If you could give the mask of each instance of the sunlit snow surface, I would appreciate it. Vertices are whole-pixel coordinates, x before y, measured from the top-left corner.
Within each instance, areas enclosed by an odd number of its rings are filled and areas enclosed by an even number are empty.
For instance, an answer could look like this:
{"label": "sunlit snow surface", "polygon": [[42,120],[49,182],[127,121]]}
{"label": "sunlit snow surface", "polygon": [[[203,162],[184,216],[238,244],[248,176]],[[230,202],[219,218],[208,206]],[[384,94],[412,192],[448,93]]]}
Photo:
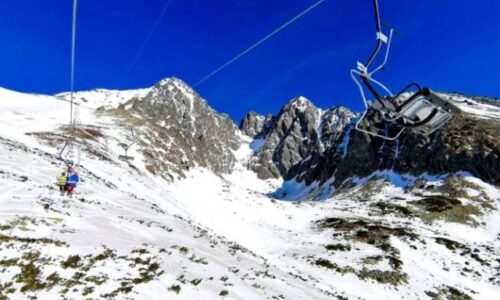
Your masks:
{"label": "sunlit snow surface", "polygon": [[[231,175],[219,176],[201,168],[190,171],[185,179],[170,183],[147,172],[140,152],[133,148],[130,154],[136,157],[131,165],[118,159],[123,150],[116,144],[126,141],[128,132],[111,117],[94,113],[93,109],[103,105],[115,106],[126,101],[119,97],[101,99],[92,92],[85,94],[87,101],[79,109],[82,123],[98,126],[104,136],[92,142],[93,147],[107,151],[110,160],[102,160],[83,152],[79,169],[82,181],[74,197],[62,196],[56,189],[55,178],[63,169],[63,164],[54,157],[59,150],[26,133],[58,131],[68,120],[69,103],[59,97],[20,94],[1,89],[0,96],[0,294],[10,299],[23,299],[36,295],[38,299],[83,298],[150,299],[329,299],[341,296],[351,299],[426,299],[429,291],[435,292],[444,287],[452,287],[476,299],[496,299],[500,293],[499,283],[489,280],[500,275],[500,217],[498,206],[500,194],[498,189],[466,174],[462,178],[475,185],[468,195],[481,195],[493,201],[475,226],[438,220],[432,224],[393,214],[374,214],[370,205],[378,202],[397,203],[404,207],[417,198],[405,189],[419,178],[382,171],[369,178],[353,178],[358,186],[323,201],[293,202],[273,200],[269,196],[283,184],[278,181],[262,181],[244,165],[258,145],[242,135],[243,145],[235,154],[239,162]],[[407,282],[396,285],[359,277],[360,272],[393,270],[386,253],[373,245],[346,237],[331,229],[319,230],[316,221],[327,218],[373,222],[392,228],[409,228],[418,236],[415,240],[393,235],[388,239],[403,264],[398,272],[407,274]],[[471,248],[472,253],[464,254],[436,242],[436,238],[446,238]],[[374,182],[377,191],[367,200],[358,198],[367,182]],[[28,285],[20,274],[26,274],[30,263],[37,270],[34,284]],[[422,176],[428,183],[438,186],[443,184],[444,177]],[[329,251],[325,245],[350,245],[350,251]],[[304,193],[304,187],[290,185],[291,193]],[[376,264],[363,264],[367,258],[382,256]],[[336,265],[338,270],[317,263],[321,259]],[[474,248],[483,262],[471,258]],[[56,273],[59,281],[51,285],[49,278],[55,278]],[[70,256],[77,256],[76,263],[72,266]],[[130,92],[133,98],[143,94]]]}

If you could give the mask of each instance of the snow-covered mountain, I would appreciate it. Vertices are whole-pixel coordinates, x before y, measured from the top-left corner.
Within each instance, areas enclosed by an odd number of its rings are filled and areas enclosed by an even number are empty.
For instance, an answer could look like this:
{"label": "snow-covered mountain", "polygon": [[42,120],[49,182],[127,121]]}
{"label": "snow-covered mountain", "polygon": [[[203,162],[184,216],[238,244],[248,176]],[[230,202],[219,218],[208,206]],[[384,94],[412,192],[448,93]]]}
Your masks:
{"label": "snow-covered mountain", "polygon": [[[316,107],[307,99],[303,97],[297,97],[286,104],[276,117],[269,116],[265,118],[251,113],[245,117],[241,124],[242,131],[247,134],[248,128],[261,128],[254,138],[262,145],[255,152],[249,163],[249,168],[257,172],[260,178],[282,178],[289,180],[305,181],[308,185],[319,176],[330,178],[334,172],[333,168],[322,175],[320,168],[329,167],[325,160],[336,161],[343,158],[347,149],[347,144],[355,114],[343,107],[334,107],[325,111]],[[264,123],[260,126],[252,125],[252,123],[260,124],[262,119]]]}
{"label": "snow-covered mountain", "polygon": [[[307,187],[315,183],[325,189],[335,190],[347,184],[355,177],[364,177],[381,170],[391,170],[403,174],[407,173],[417,176],[427,173],[438,175],[463,171],[468,172],[481,179],[496,184],[500,184],[500,108],[492,104],[494,100],[475,99],[457,94],[441,94],[451,100],[461,109],[462,113],[453,118],[446,126],[429,136],[418,135],[408,131],[403,134],[397,141],[391,142],[369,136],[353,129],[357,118],[356,114],[343,107],[334,107],[325,111],[316,107],[308,100],[302,97],[294,99],[287,103],[276,117],[268,116],[264,125],[256,126],[251,123],[261,124],[264,117],[251,113],[245,117],[240,127],[245,134],[248,128],[264,128],[255,137],[262,146],[254,154],[248,166],[257,172],[260,178],[283,178],[287,181],[302,183]],[[333,194],[322,194],[323,198]]]}
{"label": "snow-covered mountain", "polygon": [[[69,105],[67,93],[54,96],[31,95],[0,89],[0,299],[321,299],[496,299],[500,293],[500,243],[499,136],[500,108],[487,99],[450,94],[464,113],[428,139],[408,134],[395,143],[390,144],[371,139],[351,129],[357,115],[342,106],[321,111],[303,97],[292,99],[277,116],[250,114],[241,122],[241,130],[226,116],[215,111],[192,89],[180,79],[164,79],[151,88],[133,91],[96,90],[76,93],[78,127],[74,130],[67,127]],[[65,168],[57,156],[70,132],[75,139],[63,155],[76,161],[82,180],[73,197],[59,195],[54,178]],[[123,162],[121,144],[129,144],[134,137],[136,142],[127,153],[135,159]]]}

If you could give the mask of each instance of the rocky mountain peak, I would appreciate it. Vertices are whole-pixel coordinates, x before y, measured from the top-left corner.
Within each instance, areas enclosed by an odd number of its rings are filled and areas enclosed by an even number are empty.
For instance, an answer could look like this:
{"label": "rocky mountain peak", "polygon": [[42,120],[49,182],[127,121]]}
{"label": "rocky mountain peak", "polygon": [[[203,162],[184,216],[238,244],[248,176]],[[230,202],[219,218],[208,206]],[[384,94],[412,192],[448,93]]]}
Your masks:
{"label": "rocky mountain peak", "polygon": [[[188,95],[195,95],[199,96],[198,94],[192,87],[182,80],[178,78],[174,77],[169,77],[171,78],[165,78],[159,81],[153,86],[153,90],[156,89],[160,90],[164,89],[168,89],[169,91],[178,90],[176,91],[181,91]],[[204,99],[200,99],[203,100],[204,102]]]}
{"label": "rocky mountain peak", "polygon": [[[307,185],[315,182],[322,184],[329,180],[337,187],[349,178],[367,176],[378,170],[390,169],[400,173],[421,174],[426,172],[436,174],[465,171],[487,181],[498,183],[500,171],[498,161],[500,154],[498,130],[500,111],[496,100],[484,97],[440,93],[441,96],[457,103],[463,112],[440,130],[427,137],[414,135],[409,130],[398,141],[389,142],[367,136],[354,130],[355,121],[359,116],[345,107],[337,106],[324,110],[318,108],[304,96],[296,97],[287,102],[276,116],[270,114],[265,116],[255,112],[248,113],[240,123],[241,132],[259,141],[259,147],[247,163],[248,168],[255,171],[260,178],[281,178],[303,182]],[[103,110],[115,107],[115,103],[123,103],[114,111],[128,123],[137,128],[142,147],[142,152],[150,164],[151,173],[182,175],[185,170],[197,166],[206,167],[218,173],[231,172],[235,161],[233,151],[240,145],[238,128],[228,116],[214,111],[203,98],[187,84],[178,78],[165,78],[150,88],[136,91],[115,91],[101,90],[77,93],[76,98],[80,103],[90,106],[103,105]],[[65,93],[58,97],[68,98]]]}
{"label": "rocky mountain peak", "polygon": [[[379,170],[392,170],[399,173],[406,173],[418,176],[425,173],[438,174],[453,173],[463,171],[468,172],[484,180],[495,183],[500,182],[500,148],[498,131],[500,119],[500,111],[496,103],[491,100],[477,97],[468,97],[458,94],[443,94],[443,96],[459,105],[463,113],[454,117],[447,125],[429,136],[416,135],[410,131],[405,132],[398,140],[392,142],[372,137],[354,130],[355,122],[359,116],[346,108],[339,106],[324,110],[318,109],[310,101],[303,97],[294,98],[285,105],[273,120],[265,135],[255,135],[256,138],[264,139],[262,147],[256,151],[249,163],[249,168],[256,171],[260,178],[280,177],[309,185],[315,181],[321,185],[328,180],[337,188],[350,178],[367,176]],[[247,130],[254,124],[253,135],[262,128],[262,115],[249,115],[247,120],[243,122]]]}
{"label": "rocky mountain peak", "polygon": [[286,104],[285,105],[284,104],[283,111],[290,111],[295,110],[299,112],[302,112],[308,109],[316,109],[316,108],[312,102],[308,99],[302,96],[299,96],[292,99]]}
{"label": "rocky mountain peak", "polygon": [[175,78],[168,78],[160,81],[142,98],[134,98],[119,107],[118,111],[121,116],[126,116],[127,121],[146,126],[138,135],[143,147],[143,154],[151,162],[150,167],[151,172],[165,174],[176,173],[182,175],[184,170],[197,166],[205,167],[219,173],[230,173],[235,160],[232,150],[239,148],[238,128],[228,116],[217,112],[210,107],[207,102],[188,85],[179,79]]}
{"label": "rocky mountain peak", "polygon": [[[253,146],[263,146],[254,154],[252,167],[264,176],[282,176],[287,180],[277,192],[275,181],[263,182],[241,166],[250,152],[246,146],[238,154],[238,165],[230,167],[240,134],[227,117],[212,110],[198,95],[187,92],[190,88],[174,81],[167,81],[143,92],[92,91],[78,95],[87,105],[80,106],[85,122],[74,128],[61,126],[61,117],[67,113],[68,102],[60,98],[9,92],[0,88],[0,125],[0,183],[3,219],[0,225],[0,266],[1,272],[0,298],[24,299],[41,295],[47,298],[146,298],[157,297],[271,299],[393,298],[494,299],[499,287],[500,236],[499,189],[481,179],[499,184],[500,124],[500,107],[467,98],[460,102],[464,113],[455,117],[444,128],[427,137],[406,132],[398,141],[389,142],[369,137],[353,129],[356,115],[341,106],[322,111],[304,101],[293,102],[276,117],[250,113],[245,124],[257,134]],[[82,179],[71,198],[58,193],[53,180],[66,167],[58,154],[70,133],[74,139],[62,158],[78,157],[76,166]],[[132,126],[138,141],[128,153],[134,160],[121,160],[122,149],[116,146],[128,139]],[[195,165],[215,171],[192,170],[184,180],[166,182],[160,178],[180,174]],[[295,200],[324,199],[320,202],[293,203],[274,201],[274,196]],[[119,103],[128,95],[132,97],[118,108],[108,109],[107,104]],[[216,175],[232,169],[235,174],[220,176]],[[102,103],[106,106],[96,111],[95,107]]]}
{"label": "rocky mountain peak", "polygon": [[266,118],[265,116],[261,115],[256,112],[252,111],[251,111],[241,120],[240,125],[240,129],[244,134],[253,138],[257,136],[262,130],[263,129]]}
{"label": "rocky mountain peak", "polygon": [[[289,101],[281,110],[279,114],[268,123],[269,127],[265,136],[259,136],[265,139],[265,143],[254,155],[249,163],[249,167],[256,172],[262,178],[282,177],[289,179],[302,175],[308,174],[304,168],[312,167],[311,163],[315,162],[325,151],[325,142],[329,145],[340,139],[345,128],[349,125],[354,114],[345,108],[338,107],[325,111],[318,108],[310,101],[304,97],[296,97]],[[243,129],[247,131],[251,120],[263,120],[259,117],[250,115],[241,125],[248,125]]]}
{"label": "rocky mountain peak", "polygon": [[318,129],[320,133],[322,142],[325,147],[329,147],[333,145],[343,134],[345,129],[349,129],[352,128],[351,124],[356,117],[355,113],[354,113],[347,108],[342,106],[335,106],[325,111],[322,115],[321,122]]}

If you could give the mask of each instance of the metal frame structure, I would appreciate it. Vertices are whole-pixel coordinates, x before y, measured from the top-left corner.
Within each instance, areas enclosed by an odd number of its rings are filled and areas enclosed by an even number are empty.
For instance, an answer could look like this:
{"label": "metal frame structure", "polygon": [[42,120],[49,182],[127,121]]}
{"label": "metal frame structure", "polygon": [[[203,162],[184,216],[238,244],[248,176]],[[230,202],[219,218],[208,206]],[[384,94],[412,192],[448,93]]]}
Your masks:
{"label": "metal frame structure", "polygon": [[[357,62],[357,68],[349,70],[351,77],[358,87],[365,106],[365,111],[354,127],[359,131],[388,140],[396,140],[406,128],[427,136],[438,129],[451,119],[459,110],[452,104],[437,95],[427,88],[423,88],[417,83],[412,83],[395,95],[381,82],[373,78],[373,75],[384,68],[387,62],[395,30],[389,27],[389,36],[383,34],[380,17],[378,0],[373,0],[376,25],[376,34],[377,44],[366,63]],[[396,128],[395,134],[390,135],[385,128],[383,135],[380,131],[373,132],[362,127],[362,123],[373,124],[377,118],[384,126],[393,125],[392,128]],[[369,70],[383,48],[386,43],[385,55],[382,63],[372,71]],[[376,100],[372,104],[366,97],[363,84]],[[383,90],[385,95],[381,95],[377,89]]]}
{"label": "metal frame structure", "polygon": [[118,144],[125,150],[125,155],[119,155],[119,159],[123,160],[124,161],[129,161],[134,160],[134,157],[132,156],[128,156],[128,151],[136,142],[136,140],[133,129],[132,128],[130,129],[132,136],[132,142],[129,144],[122,143]]}
{"label": "metal frame structure", "polygon": [[[66,149],[69,147],[68,154],[71,154],[75,143],[74,140],[75,126],[76,128],[75,116],[78,117],[78,111],[76,110],[77,106],[74,102],[74,87],[75,61],[76,39],[77,12],[78,4],[78,0],[73,0],[72,13],[71,43],[70,80],[70,113],[69,128],[70,132],[63,146],[57,155],[57,158],[65,163],[67,167],[75,165],[71,159],[66,158],[64,154]],[[80,162],[80,151],[78,148],[78,160],[77,164],[81,163]]]}

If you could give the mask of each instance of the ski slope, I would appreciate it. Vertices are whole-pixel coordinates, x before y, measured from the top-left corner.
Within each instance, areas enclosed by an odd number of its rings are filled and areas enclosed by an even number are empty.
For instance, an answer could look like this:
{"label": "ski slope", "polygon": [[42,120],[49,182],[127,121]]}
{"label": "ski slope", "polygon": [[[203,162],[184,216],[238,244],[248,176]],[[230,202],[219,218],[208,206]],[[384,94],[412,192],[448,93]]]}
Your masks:
{"label": "ski slope", "polygon": [[[93,99],[78,107],[82,124],[99,130],[100,136],[85,141],[78,168],[82,181],[72,197],[60,194],[55,185],[55,178],[65,165],[55,157],[61,144],[51,145],[42,133],[62,134],[69,110],[69,103],[60,96],[28,95],[1,89],[0,94],[0,270],[0,294],[10,299],[24,299],[30,296],[45,299],[333,299],[340,297],[351,299],[426,299],[430,292],[446,294],[453,288],[476,299],[493,299],[499,295],[500,239],[499,189],[466,174],[456,174],[470,189],[460,200],[465,204],[484,203],[480,215],[472,215],[469,223],[450,222],[439,219],[430,224],[419,218],[403,216],[391,212],[379,214],[373,205],[398,203],[401,207],[410,207],[424,195],[434,193],[424,189],[419,190],[420,196],[408,192],[408,187],[421,180],[434,187],[444,186],[447,176],[418,178],[383,171],[368,178],[355,179],[357,186],[341,191],[335,197],[319,202],[297,202],[278,201],[269,196],[282,185],[280,180],[261,180],[244,166],[252,154],[252,140],[241,135],[242,147],[235,152],[238,162],[232,174],[218,175],[201,168],[190,170],[185,179],[169,182],[148,172],[145,165],[145,159],[137,147],[128,152],[136,158],[130,163],[117,159],[123,151],[118,144],[127,140],[129,133],[118,118],[94,111],[100,105],[117,106],[128,97],[94,98],[92,91],[76,99]],[[387,235],[370,244],[348,231],[362,226],[371,230],[370,224],[382,224],[381,231]],[[347,222],[343,227],[332,227],[328,217]],[[445,238],[458,242],[449,247],[438,242]],[[127,92],[132,98],[142,93]]]}

